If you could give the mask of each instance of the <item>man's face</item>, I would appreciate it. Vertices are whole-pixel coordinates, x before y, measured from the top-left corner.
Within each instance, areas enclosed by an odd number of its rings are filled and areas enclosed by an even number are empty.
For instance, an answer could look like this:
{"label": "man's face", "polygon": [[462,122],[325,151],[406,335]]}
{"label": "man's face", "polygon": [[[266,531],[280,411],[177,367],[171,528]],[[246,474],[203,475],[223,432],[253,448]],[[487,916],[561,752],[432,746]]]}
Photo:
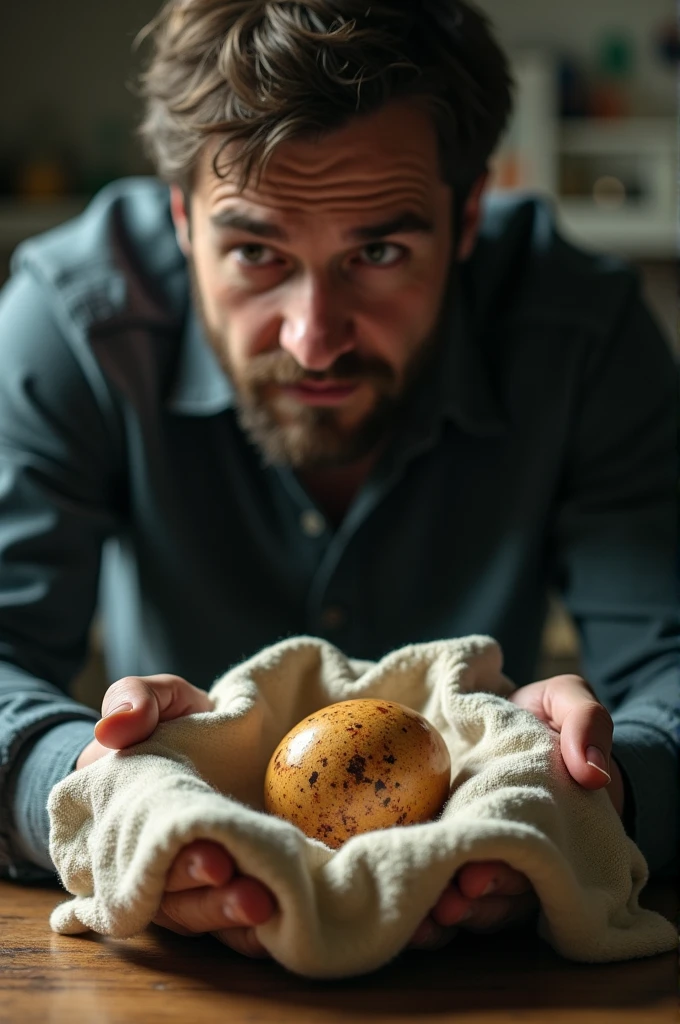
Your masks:
{"label": "man's face", "polygon": [[211,167],[215,149],[204,150],[191,199],[189,230],[180,190],[173,188],[173,215],[191,267],[195,301],[211,344],[235,387],[243,425],[268,460],[302,469],[345,464],[367,455],[384,438],[433,346],[452,254],[452,190],[441,180],[437,138],[430,117],[415,104],[399,101],[316,141],[296,140],[280,144],[259,184],[239,193],[235,174],[219,178]]}

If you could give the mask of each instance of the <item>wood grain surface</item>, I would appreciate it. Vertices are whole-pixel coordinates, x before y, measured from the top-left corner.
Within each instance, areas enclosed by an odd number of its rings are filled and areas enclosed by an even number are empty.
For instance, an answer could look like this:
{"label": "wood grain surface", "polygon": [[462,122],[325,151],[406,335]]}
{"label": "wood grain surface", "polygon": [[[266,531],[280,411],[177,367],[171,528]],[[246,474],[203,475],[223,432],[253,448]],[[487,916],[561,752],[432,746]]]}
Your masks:
{"label": "wood grain surface", "polygon": [[[677,960],[675,954],[609,965],[580,965],[562,959],[530,932],[509,931],[491,936],[461,935],[442,951],[406,953],[383,969],[363,978],[317,983],[290,974],[273,962],[249,960],[233,953],[208,936],[189,940],[154,927],[135,939],[115,940],[91,934],[71,938],[52,933],[48,923],[49,912],[66,895],[55,887],[26,887],[0,882],[0,1021],[4,1024],[81,1024],[120,1024],[218,1021],[227,1024],[387,1024],[511,1024],[669,1024],[677,1021]],[[678,894],[671,885],[650,888],[644,902],[675,920]]]}

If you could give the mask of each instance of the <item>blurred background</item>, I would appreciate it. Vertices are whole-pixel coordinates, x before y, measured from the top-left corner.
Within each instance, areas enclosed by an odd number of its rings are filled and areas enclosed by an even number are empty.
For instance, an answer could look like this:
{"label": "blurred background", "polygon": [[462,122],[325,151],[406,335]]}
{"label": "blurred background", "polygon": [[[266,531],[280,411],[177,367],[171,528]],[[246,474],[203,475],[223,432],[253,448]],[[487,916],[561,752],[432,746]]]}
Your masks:
{"label": "blurred background", "polygon": [[[649,301],[671,345],[678,345],[677,214],[677,73],[680,51],[677,16],[672,0],[571,0],[570,4],[538,0],[479,0],[512,58],[517,84],[515,117],[494,163],[493,188],[537,190],[552,196],[565,234],[583,246],[617,253],[640,265]],[[157,12],[159,0],[24,0],[4,5],[0,41],[0,145],[0,284],[7,274],[11,252],[20,241],[77,214],[100,187],[119,176],[150,172],[134,132],[140,108],[132,87],[141,58],[132,48],[136,33]],[[578,643],[570,621],[556,601],[546,631],[541,674],[578,669]],[[82,677],[83,693],[94,704],[104,684],[94,633],[95,658]]]}

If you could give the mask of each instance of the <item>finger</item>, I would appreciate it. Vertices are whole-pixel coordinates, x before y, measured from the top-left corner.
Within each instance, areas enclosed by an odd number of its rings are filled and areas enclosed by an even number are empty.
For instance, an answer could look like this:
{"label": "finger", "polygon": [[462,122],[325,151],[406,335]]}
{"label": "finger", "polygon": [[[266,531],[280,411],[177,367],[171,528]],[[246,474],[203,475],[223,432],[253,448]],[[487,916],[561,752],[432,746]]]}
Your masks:
{"label": "finger", "polygon": [[619,817],[623,817],[625,801],[625,789],[622,774],[615,757],[611,757],[609,764],[612,780],[611,785],[607,788],[607,792]]}
{"label": "finger", "polygon": [[472,912],[472,900],[462,894],[454,879],[441,894],[430,913],[433,920],[438,927],[451,927],[461,924],[469,918]]}
{"label": "finger", "polygon": [[609,767],[612,745],[613,723],[608,711],[594,697],[587,683],[578,676],[561,676],[547,682],[546,693],[547,710],[560,734],[560,748],[563,760],[571,776],[586,789],[597,789],[609,784],[611,780]]}
{"label": "finger", "polygon": [[166,914],[160,906],[156,913],[152,919],[152,923],[158,926],[171,931],[177,934],[189,937],[198,937],[201,933],[191,930],[180,925],[174,920]]}
{"label": "finger", "polygon": [[457,873],[454,879],[441,894],[431,912],[433,918],[439,925],[452,926],[464,922],[470,915],[473,901],[481,899],[493,893],[507,896],[529,891],[531,886],[527,878],[502,862],[490,861],[465,864]]}
{"label": "finger", "polygon": [[76,763],[76,770],[79,770],[96,761],[102,757],[111,753],[110,749],[103,746],[95,738],[85,747],[79,756]]}
{"label": "finger", "polygon": [[530,891],[532,887],[528,878],[505,863],[500,861],[490,861],[488,862],[471,862],[465,865],[457,872],[455,881],[462,896],[467,899],[476,899],[490,895],[514,896]]}
{"label": "finger", "polygon": [[488,932],[495,932],[526,923],[536,912],[539,906],[539,902],[534,891],[510,897],[501,896],[497,897],[491,896],[473,902],[469,917],[460,925],[460,929],[477,933]]}
{"label": "finger", "polygon": [[147,677],[125,677],[110,686],[105,694],[102,706],[103,718],[95,725],[95,736],[98,742],[108,748],[120,749],[145,740],[151,735],[160,721],[167,721],[193,713],[212,710],[213,705],[209,695],[178,676],[161,674]]}
{"label": "finger", "polygon": [[233,927],[251,927],[266,922],[277,909],[273,896],[263,885],[253,878],[239,876],[224,886],[217,888],[208,886],[197,889],[165,893],[159,909],[176,924],[193,933],[213,932]]}
{"label": "finger", "polygon": [[528,918],[538,907],[538,900],[534,892],[530,891],[511,896],[491,895],[475,899],[469,899],[463,896],[457,886],[453,885],[447,888],[432,911],[432,917],[437,924],[445,928],[457,927],[462,929],[476,931],[498,930],[503,927],[517,924]]}
{"label": "finger", "polygon": [[457,928],[445,928],[437,924],[431,916],[427,916],[419,925],[407,946],[411,949],[430,950],[442,948],[450,942],[457,932]]}
{"label": "finger", "polygon": [[206,840],[198,840],[183,848],[173,862],[166,878],[165,892],[173,892],[194,889],[206,886],[218,887],[225,886],[235,874],[235,864],[233,858],[220,844]]}
{"label": "finger", "polygon": [[416,948],[426,946],[429,939],[438,937],[442,930],[440,926],[436,924],[430,915],[429,915],[421,921],[412,936],[409,946]]}
{"label": "finger", "polygon": [[259,959],[270,958],[271,955],[258,938],[253,928],[232,928],[212,932],[213,936],[233,950],[248,957]]}
{"label": "finger", "polygon": [[560,734],[560,753],[571,776],[587,789],[597,789],[609,784],[611,772],[609,768],[612,743],[613,723],[607,711],[597,700],[589,684],[581,677],[574,675],[562,675],[521,687],[510,696],[512,703],[529,711]]}
{"label": "finger", "polygon": [[[253,958],[269,958],[270,954],[258,939],[254,928],[229,927],[212,933],[214,937],[237,952]],[[160,909],[154,918],[153,923],[168,930],[186,937],[198,937],[199,933],[181,926]]]}

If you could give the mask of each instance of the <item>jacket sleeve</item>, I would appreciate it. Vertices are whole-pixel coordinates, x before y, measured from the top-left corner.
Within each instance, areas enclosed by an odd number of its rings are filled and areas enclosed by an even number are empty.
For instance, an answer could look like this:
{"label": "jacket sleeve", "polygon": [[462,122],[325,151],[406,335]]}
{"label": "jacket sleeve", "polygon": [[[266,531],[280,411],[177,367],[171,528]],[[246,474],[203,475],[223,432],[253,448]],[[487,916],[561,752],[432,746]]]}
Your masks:
{"label": "jacket sleeve", "polygon": [[609,337],[592,347],[584,374],[569,466],[560,507],[555,549],[558,581],[580,632],[584,672],[612,714],[615,725],[613,753],[628,785],[628,813],[634,836],[653,872],[675,871],[680,847],[680,596],[678,590],[678,542],[677,369],[665,342],[644,305],[636,282]]}
{"label": "jacket sleeve", "polygon": [[35,878],[35,864],[48,869],[46,799],[52,785],[74,768],[77,755],[91,737],[96,713],[69,697],[69,685],[86,657],[89,628],[96,602],[102,542],[116,529],[117,472],[120,437],[113,418],[95,391],[96,367],[78,354],[76,325],[70,323],[49,284],[22,268],[0,292],[0,872],[15,878]]}

